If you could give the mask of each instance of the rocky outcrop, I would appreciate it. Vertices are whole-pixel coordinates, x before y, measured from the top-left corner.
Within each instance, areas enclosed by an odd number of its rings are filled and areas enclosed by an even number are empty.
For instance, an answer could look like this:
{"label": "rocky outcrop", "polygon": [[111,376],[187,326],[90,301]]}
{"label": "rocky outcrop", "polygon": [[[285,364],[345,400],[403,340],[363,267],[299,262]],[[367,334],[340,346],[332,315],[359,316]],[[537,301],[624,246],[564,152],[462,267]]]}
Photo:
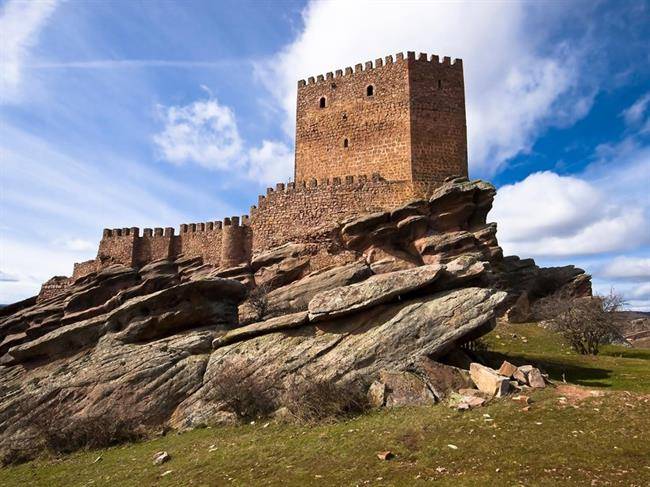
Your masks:
{"label": "rocky outcrop", "polygon": [[[459,178],[442,185],[428,200],[415,201],[394,210],[365,215],[329,226],[312,241],[288,244],[253,257],[252,262],[229,268],[215,268],[194,257],[154,262],[138,269],[115,265],[70,282],[62,292],[48,299],[27,301],[0,315],[0,443],[32,445],[39,441],[31,420],[39,414],[53,415],[68,427],[93,417],[137,417],[144,425],[186,427],[234,417],[226,401],[214,395],[227,381],[262,384],[264,392],[281,398],[283,391],[309,381],[358,384],[370,390],[376,402],[384,406],[437,401],[470,384],[469,372],[439,362],[468,366],[469,358],[458,351],[460,346],[490,331],[497,316],[523,295],[530,301],[563,288],[581,294],[589,291],[589,277],[576,268],[539,269],[531,260],[504,258],[496,240],[496,225],[485,223],[495,189],[487,183]],[[494,393],[501,389],[489,382],[498,374],[480,369],[472,375]]]}

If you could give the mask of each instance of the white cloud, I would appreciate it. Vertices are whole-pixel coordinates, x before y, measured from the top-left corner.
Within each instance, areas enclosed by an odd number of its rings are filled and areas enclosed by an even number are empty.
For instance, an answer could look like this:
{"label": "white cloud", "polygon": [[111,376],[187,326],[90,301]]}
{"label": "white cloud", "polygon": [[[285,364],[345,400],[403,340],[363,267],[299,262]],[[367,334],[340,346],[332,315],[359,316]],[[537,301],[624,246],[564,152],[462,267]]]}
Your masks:
{"label": "white cloud", "polygon": [[[605,277],[618,279],[641,280],[650,280],[650,258],[639,257],[619,256],[604,265],[599,274]],[[650,285],[649,283],[646,287]]]}
{"label": "white cloud", "polygon": [[155,135],[153,139],[163,159],[175,164],[194,163],[209,169],[224,170],[238,169],[240,173],[261,184],[272,184],[286,181],[293,176],[293,151],[285,144],[277,141],[263,140],[261,146],[246,148],[240,135],[234,112],[231,108],[220,104],[212,95],[207,87],[201,86],[210,96],[205,100],[199,100],[184,106],[159,107],[165,125],[161,133]]}
{"label": "white cloud", "polygon": [[17,276],[1,271],[0,272],[0,282],[15,282],[19,280]]}
{"label": "white cloud", "polygon": [[69,238],[67,239],[58,239],[54,241],[54,245],[59,246],[67,250],[74,251],[89,251],[96,250],[97,244],[93,242],[86,240],[78,238]]}
{"label": "white cloud", "polygon": [[249,149],[249,164],[248,173],[250,178],[267,184],[272,184],[279,182],[288,181],[293,175],[294,153],[285,144],[273,141],[264,140],[261,147]]}
{"label": "white cloud", "polygon": [[550,125],[570,123],[587,112],[591,104],[591,95],[580,96],[576,93],[579,75],[578,46],[544,42],[540,26],[546,30],[563,7],[559,4],[534,11],[546,19],[532,26],[527,23],[528,10],[535,8],[534,4],[506,2],[396,2],[342,1],[311,2],[303,12],[304,27],[295,40],[269,61],[257,66],[259,78],[274,96],[285,113],[284,127],[288,136],[293,137],[297,80],[404,50],[420,51],[463,58],[465,73],[470,163],[475,174],[490,175],[516,154],[529,150],[539,133]]}
{"label": "white cloud", "polygon": [[37,43],[39,35],[56,8],[58,2],[54,0],[25,1],[9,0],[4,5],[0,11],[0,31],[2,39],[0,43],[0,103],[14,102],[20,94],[23,70],[25,61],[29,57],[30,51]]}
{"label": "white cloud", "polygon": [[650,93],[647,93],[634,102],[630,107],[623,111],[622,115],[627,125],[633,125],[637,124],[643,120],[647,109],[650,102]]}
{"label": "white cloud", "polygon": [[[648,224],[648,201],[639,200],[635,206],[626,203],[631,194],[626,194],[624,185],[616,183],[617,174],[611,175],[606,188],[597,182],[572,176],[562,176],[549,172],[533,173],[521,182],[499,188],[490,218],[499,223],[499,240],[506,253],[530,256],[562,256],[594,254],[634,249],[649,243]],[[626,179],[626,167],[619,167],[622,181]],[[639,198],[644,193],[635,193]],[[647,171],[650,165],[645,165]]]}
{"label": "white cloud", "polygon": [[242,142],[238,129],[234,113],[229,107],[221,105],[214,97],[206,100],[200,100],[185,106],[159,107],[159,111],[165,125],[162,132],[154,136],[154,141],[164,159],[175,164],[194,162],[204,167],[223,170],[241,166],[242,148]]}

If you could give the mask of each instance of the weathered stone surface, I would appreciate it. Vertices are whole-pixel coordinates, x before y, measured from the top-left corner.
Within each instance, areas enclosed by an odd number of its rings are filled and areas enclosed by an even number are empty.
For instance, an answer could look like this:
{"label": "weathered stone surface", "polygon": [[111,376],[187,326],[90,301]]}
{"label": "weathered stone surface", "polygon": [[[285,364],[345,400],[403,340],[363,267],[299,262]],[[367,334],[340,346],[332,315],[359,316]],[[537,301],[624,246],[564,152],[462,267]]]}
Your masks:
{"label": "weathered stone surface", "polygon": [[534,367],[531,365],[518,366],[517,369],[513,374],[512,377],[516,380],[521,384],[528,385],[528,375]]}
{"label": "weathered stone surface", "polygon": [[384,384],[383,406],[388,407],[411,405],[425,405],[435,403],[436,399],[433,392],[421,378],[410,372],[406,372],[402,371],[394,372],[384,370],[379,372],[379,384]]}
{"label": "weathered stone surface", "polygon": [[272,290],[288,284],[300,278],[309,266],[310,260],[309,256],[303,256],[301,257],[290,257],[270,266],[261,267],[255,274],[255,284],[258,286],[265,286],[267,289]]}
{"label": "weathered stone surface", "polygon": [[251,263],[251,267],[254,273],[261,268],[270,266],[289,258],[295,258],[305,254],[308,250],[307,245],[298,243],[289,243],[277,247],[271,250],[253,256]]}
{"label": "weathered stone surface", "polygon": [[508,378],[501,375],[492,369],[477,363],[472,363],[470,366],[470,375],[472,380],[478,389],[482,391],[497,397],[501,397],[508,393],[509,387]]}
{"label": "weathered stone surface", "polygon": [[144,296],[131,299],[109,313],[68,325],[61,326],[53,331],[34,340],[9,349],[9,353],[17,362],[42,357],[52,358],[71,353],[78,349],[94,345],[101,336],[108,332],[115,332],[117,338],[124,342],[133,342],[149,340],[190,328],[202,326],[235,325],[237,320],[237,305],[245,293],[245,287],[236,281],[224,279],[215,279],[200,281],[192,281]]}
{"label": "weathered stone surface", "polygon": [[433,393],[437,400],[441,400],[448,396],[449,394],[462,388],[471,387],[473,383],[467,371],[462,369],[434,361],[426,357],[420,357],[414,365],[414,369],[419,376],[425,381],[428,387]]}
{"label": "weathered stone surface", "polygon": [[364,262],[358,261],[347,265],[312,273],[297,281],[273,291],[268,294],[268,315],[275,315],[291,313],[307,309],[310,301],[317,293],[338,287],[358,282],[370,276],[371,272],[368,266]]}
{"label": "weathered stone surface", "polygon": [[527,378],[528,380],[528,385],[533,388],[545,388],[546,384],[543,377],[541,373],[538,368],[534,368],[529,371]]}
{"label": "weathered stone surface", "polygon": [[364,281],[346,286],[336,288],[318,293],[311,300],[308,307],[310,321],[316,321],[326,319],[332,319],[343,315],[353,313],[383,303],[391,301],[434,282],[442,272],[442,266],[421,266],[421,267],[372,276]]}
{"label": "weathered stone surface", "polygon": [[270,333],[299,327],[308,322],[308,312],[304,311],[296,313],[277,317],[231,330],[218,337],[213,340],[212,345],[215,349],[226,345]]}
{"label": "weathered stone surface", "polygon": [[504,361],[500,367],[498,371],[498,374],[510,378],[512,378],[514,374],[517,370],[517,367],[509,362],[508,361]]}

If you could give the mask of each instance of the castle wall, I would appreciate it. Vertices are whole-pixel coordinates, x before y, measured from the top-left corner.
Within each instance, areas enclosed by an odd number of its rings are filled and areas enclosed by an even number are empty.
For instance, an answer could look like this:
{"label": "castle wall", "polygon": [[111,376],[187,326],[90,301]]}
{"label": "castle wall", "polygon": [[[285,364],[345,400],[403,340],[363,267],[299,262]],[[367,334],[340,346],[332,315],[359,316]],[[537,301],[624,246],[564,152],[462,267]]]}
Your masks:
{"label": "castle wall", "polygon": [[194,223],[181,225],[180,233],[173,246],[173,255],[177,255],[182,254],[187,257],[202,257],[205,263],[216,265],[220,265],[221,259],[221,251],[223,231],[221,221],[216,222]]}
{"label": "castle wall", "polygon": [[[408,65],[400,53],[394,61],[392,56],[356,66],[313,78],[298,83],[296,137],[295,181],[300,182],[314,178],[318,179],[340,177],[351,174],[369,174],[379,171],[383,177],[390,180],[410,180],[410,148],[408,74]],[[373,96],[367,96],[367,86],[373,86]],[[319,104],[321,97],[325,97],[325,107],[321,108]],[[348,139],[348,148],[344,147],[344,139]]]}
{"label": "castle wall", "polygon": [[365,176],[340,178],[318,182],[314,179],[307,184],[278,184],[276,189],[268,188],[266,196],[260,196],[257,207],[251,208],[251,226],[253,237],[252,251],[257,252],[290,242],[300,242],[310,238],[318,228],[330,223],[339,222],[349,217],[369,212],[374,212],[398,206],[414,197],[412,184],[406,181],[385,181],[376,174],[369,178]]}
{"label": "castle wall", "polygon": [[139,229],[135,227],[131,228],[115,229],[105,229],[103,233],[103,237],[100,243],[97,259],[102,267],[113,264],[122,264],[131,267],[135,264],[135,249],[136,241],[139,237]]}
{"label": "castle wall", "polygon": [[445,57],[441,63],[437,55],[430,58],[425,54],[420,54],[416,61],[414,53],[409,53],[409,76],[411,135],[412,180],[421,183],[441,182],[448,176],[468,176],[467,159],[467,141],[463,70],[462,61],[457,59],[452,65],[450,57]]}
{"label": "castle wall", "polygon": [[73,281],[79,278],[87,275],[97,271],[98,269],[97,260],[89,260],[79,263],[74,263],[73,273],[72,278]]}

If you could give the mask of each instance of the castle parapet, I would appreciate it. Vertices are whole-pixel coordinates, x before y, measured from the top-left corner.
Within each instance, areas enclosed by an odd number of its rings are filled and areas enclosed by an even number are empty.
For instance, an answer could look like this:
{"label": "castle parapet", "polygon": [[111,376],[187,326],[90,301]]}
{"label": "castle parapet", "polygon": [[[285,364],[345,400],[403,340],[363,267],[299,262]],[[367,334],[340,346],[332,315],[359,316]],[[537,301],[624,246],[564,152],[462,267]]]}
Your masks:
{"label": "castle parapet", "polygon": [[448,67],[452,69],[461,70],[463,66],[462,59],[445,56],[441,60],[440,56],[433,54],[421,53],[416,57],[415,51],[408,51],[405,55],[402,51],[396,54],[395,59],[390,55],[370,61],[355,64],[354,68],[350,67],[334,70],[334,74],[327,72],[326,75],[309,76],[307,80],[302,79],[297,82],[298,89],[313,84],[318,84],[331,81],[333,79],[362,73],[399,63],[408,62],[413,62],[428,63],[435,66]]}

